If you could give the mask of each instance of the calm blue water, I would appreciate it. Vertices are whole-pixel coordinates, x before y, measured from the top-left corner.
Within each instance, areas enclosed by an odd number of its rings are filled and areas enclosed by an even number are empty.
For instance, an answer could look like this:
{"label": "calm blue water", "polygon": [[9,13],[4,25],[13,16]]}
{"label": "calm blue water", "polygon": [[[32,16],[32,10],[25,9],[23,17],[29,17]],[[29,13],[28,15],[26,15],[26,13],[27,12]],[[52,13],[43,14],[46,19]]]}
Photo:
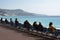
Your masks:
{"label": "calm blue water", "polygon": [[37,21],[37,25],[40,21],[41,22],[43,26],[48,28],[49,24],[49,22],[53,22],[54,27],[56,28],[60,28],[60,17],[36,17],[24,16],[0,16],[1,19],[1,17],[5,19],[6,17],[9,21],[10,18],[12,18],[14,22],[15,18],[17,18],[19,22],[23,24],[24,21],[27,20],[29,21],[31,25],[32,25],[34,21]]}

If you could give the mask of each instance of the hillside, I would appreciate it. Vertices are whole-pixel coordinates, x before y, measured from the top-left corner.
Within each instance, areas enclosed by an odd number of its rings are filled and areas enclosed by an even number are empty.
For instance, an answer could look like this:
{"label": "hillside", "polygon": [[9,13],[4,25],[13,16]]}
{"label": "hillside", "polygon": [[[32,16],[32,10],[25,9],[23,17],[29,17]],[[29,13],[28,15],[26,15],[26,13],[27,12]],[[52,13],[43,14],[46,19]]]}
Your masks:
{"label": "hillside", "polygon": [[30,13],[20,9],[11,10],[7,9],[0,9],[0,15],[3,16],[47,16],[45,15],[40,15],[32,13]]}

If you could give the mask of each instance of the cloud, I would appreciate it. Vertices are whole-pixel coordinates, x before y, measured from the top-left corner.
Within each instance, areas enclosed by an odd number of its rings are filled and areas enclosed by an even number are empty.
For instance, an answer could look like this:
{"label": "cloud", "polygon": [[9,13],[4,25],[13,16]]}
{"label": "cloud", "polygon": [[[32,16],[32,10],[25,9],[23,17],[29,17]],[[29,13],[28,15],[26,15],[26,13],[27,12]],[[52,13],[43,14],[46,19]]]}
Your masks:
{"label": "cloud", "polygon": [[33,3],[31,6],[30,4],[27,8],[26,7],[27,11],[39,14],[44,14],[52,16],[54,15],[55,16],[59,16],[60,14],[60,0],[46,0],[44,3],[44,0],[42,4],[42,2],[40,3]]}

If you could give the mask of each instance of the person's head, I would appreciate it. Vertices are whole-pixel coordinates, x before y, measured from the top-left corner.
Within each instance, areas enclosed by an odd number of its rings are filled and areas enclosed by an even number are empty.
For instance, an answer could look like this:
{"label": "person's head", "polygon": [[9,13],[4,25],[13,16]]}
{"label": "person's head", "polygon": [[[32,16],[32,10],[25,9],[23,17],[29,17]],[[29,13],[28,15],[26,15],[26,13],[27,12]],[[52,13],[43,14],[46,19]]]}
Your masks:
{"label": "person's head", "polygon": [[28,23],[28,20],[25,20],[24,23]]}
{"label": "person's head", "polygon": [[2,17],[1,19],[3,19]]}
{"label": "person's head", "polygon": [[12,18],[10,18],[10,21],[12,21]]}
{"label": "person's head", "polygon": [[4,19],[7,21],[7,18]]}
{"label": "person's head", "polygon": [[24,23],[28,23],[28,20],[25,20]]}
{"label": "person's head", "polygon": [[25,22],[28,22],[28,20],[25,20]]}
{"label": "person's head", "polygon": [[3,18],[0,19],[0,20],[2,24]]}
{"label": "person's head", "polygon": [[2,21],[3,19],[2,17],[0,20]]}
{"label": "person's head", "polygon": [[36,24],[36,21],[33,23]]}
{"label": "person's head", "polygon": [[15,18],[15,21],[17,21],[17,18]]}
{"label": "person's head", "polygon": [[41,25],[41,22],[39,22],[39,25]]}
{"label": "person's head", "polygon": [[49,26],[53,25],[52,21],[51,23],[50,21]]}
{"label": "person's head", "polygon": [[36,22],[36,20],[33,24],[33,26],[37,25]]}

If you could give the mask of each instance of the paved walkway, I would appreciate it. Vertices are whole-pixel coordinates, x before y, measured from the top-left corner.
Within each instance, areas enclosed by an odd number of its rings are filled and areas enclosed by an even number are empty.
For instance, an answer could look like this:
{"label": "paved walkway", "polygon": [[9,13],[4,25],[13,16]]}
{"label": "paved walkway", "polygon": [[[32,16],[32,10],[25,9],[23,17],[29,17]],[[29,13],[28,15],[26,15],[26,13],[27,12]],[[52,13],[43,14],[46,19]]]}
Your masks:
{"label": "paved walkway", "polygon": [[34,37],[26,36],[25,34],[16,32],[16,31],[4,28],[0,26],[0,40],[36,40],[36,37]]}

